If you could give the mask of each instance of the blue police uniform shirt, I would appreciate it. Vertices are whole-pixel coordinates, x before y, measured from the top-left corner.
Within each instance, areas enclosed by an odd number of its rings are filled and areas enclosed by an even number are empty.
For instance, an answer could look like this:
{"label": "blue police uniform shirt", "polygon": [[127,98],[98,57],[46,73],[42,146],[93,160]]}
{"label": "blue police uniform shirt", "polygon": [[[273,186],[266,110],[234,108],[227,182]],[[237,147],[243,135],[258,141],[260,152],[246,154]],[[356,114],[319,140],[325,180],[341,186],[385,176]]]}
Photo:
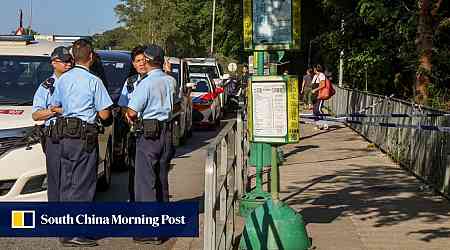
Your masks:
{"label": "blue police uniform shirt", "polygon": [[[128,107],[129,101],[131,99],[133,91],[131,93],[128,91],[127,84],[127,80],[126,80],[122,90],[118,101],[118,105],[122,107]],[[139,74],[137,78],[133,83],[134,90],[135,90],[138,83],[142,77]]]}
{"label": "blue police uniform shirt", "polygon": [[[51,105],[50,101],[51,97],[51,93],[49,88],[44,87],[43,83],[39,85],[39,86],[35,93],[33,100],[32,112],[34,113],[35,112],[41,110],[48,109]],[[55,117],[51,117],[45,121],[45,126],[49,126],[51,122],[57,118]],[[49,78],[53,78],[55,81],[59,78],[54,74]],[[52,85],[55,86],[55,84]]]}
{"label": "blue police uniform shirt", "polygon": [[142,114],[142,119],[155,119],[162,121],[169,119],[171,113],[173,102],[173,84],[169,77],[160,69],[154,69],[148,73],[148,76],[139,83],[134,91],[128,106],[131,109]]}
{"label": "blue police uniform shirt", "polygon": [[65,73],[57,80],[54,92],[51,99],[51,105],[62,107],[64,117],[75,117],[92,124],[95,120],[97,113],[111,106],[113,103],[101,79],[89,72],[88,68],[78,65],[77,66]]}

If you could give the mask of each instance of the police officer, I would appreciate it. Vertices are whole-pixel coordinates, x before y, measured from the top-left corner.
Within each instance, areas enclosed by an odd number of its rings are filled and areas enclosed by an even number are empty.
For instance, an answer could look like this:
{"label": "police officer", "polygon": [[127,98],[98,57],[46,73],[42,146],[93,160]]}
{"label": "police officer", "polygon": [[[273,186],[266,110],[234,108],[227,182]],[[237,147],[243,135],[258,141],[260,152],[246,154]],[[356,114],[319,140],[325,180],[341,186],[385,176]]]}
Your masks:
{"label": "police officer", "polygon": [[[127,78],[122,90],[121,94],[119,98],[118,104],[122,109],[124,117],[130,100],[133,92],[136,87],[141,81],[147,77],[150,70],[150,67],[144,55],[145,46],[138,46],[133,49],[131,53],[132,63],[137,73]],[[135,161],[136,145],[136,139],[134,131],[129,131],[126,136],[127,137],[126,144],[129,161],[129,190],[130,200],[132,203],[135,199],[134,186]]]}
{"label": "police officer", "polygon": [[[62,108],[62,117],[57,119],[56,124],[60,139],[61,153],[61,166],[60,201],[83,201],[88,202],[93,201],[96,187],[98,154],[98,129],[95,122],[97,116],[102,120],[107,120],[112,116],[109,107],[113,104],[101,80],[89,71],[89,67],[93,64],[93,50],[91,45],[88,41],[82,39],[75,41],[72,48],[72,52],[75,63],[75,67],[66,73],[57,80],[51,104]],[[63,246],[93,246],[97,245],[95,240],[79,237],[73,238],[64,238],[60,239]]]}
{"label": "police officer", "polygon": [[[141,132],[137,135],[135,167],[135,200],[139,202],[144,201],[154,201],[169,202],[168,173],[170,158],[170,136],[168,126],[168,121],[170,117],[173,101],[173,87],[172,82],[168,76],[162,70],[162,65],[164,62],[164,52],[161,47],[152,44],[147,46],[144,51],[144,55],[147,63],[150,68],[148,75],[136,88],[128,105],[127,118],[140,128]],[[162,244],[161,239],[150,237],[145,238],[133,238],[140,243]],[[140,118],[138,123],[138,113]]]}
{"label": "police officer", "polygon": [[72,67],[72,58],[68,48],[62,46],[55,48],[51,55],[51,62],[54,72],[52,76],[44,81],[38,88],[33,98],[32,117],[34,121],[45,121],[44,125],[45,127],[43,131],[41,131],[41,138],[42,146],[46,156],[47,180],[47,191],[48,201],[54,202],[59,201],[59,165],[60,161],[58,144],[50,138],[50,128],[55,119],[58,112],[62,112],[58,108],[50,106],[50,98],[55,88],[54,83],[61,75]]}

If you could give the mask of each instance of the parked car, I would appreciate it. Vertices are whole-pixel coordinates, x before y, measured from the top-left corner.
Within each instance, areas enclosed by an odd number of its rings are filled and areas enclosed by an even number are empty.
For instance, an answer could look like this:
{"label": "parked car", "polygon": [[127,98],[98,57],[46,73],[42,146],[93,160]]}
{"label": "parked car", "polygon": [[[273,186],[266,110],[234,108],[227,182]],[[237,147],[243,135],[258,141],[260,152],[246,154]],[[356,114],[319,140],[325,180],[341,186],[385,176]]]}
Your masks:
{"label": "parked car", "polygon": [[175,88],[174,95],[174,104],[172,117],[174,117],[173,128],[173,139],[175,145],[185,142],[187,138],[191,136],[192,132],[192,112],[193,106],[192,101],[190,96],[191,90],[191,86],[188,85],[189,76],[188,71],[187,64],[185,60],[173,57],[166,57],[165,60],[166,63],[165,68],[166,72],[175,78],[177,84]]}
{"label": "parked car", "polygon": [[223,110],[228,100],[229,89],[228,82],[229,74],[224,74],[222,67],[215,58],[186,58],[189,70],[189,73],[205,73],[209,75],[212,79],[216,86],[223,88],[224,91],[219,95],[221,108]]}
{"label": "parked car", "polygon": [[221,113],[221,108],[219,95],[223,93],[223,89],[216,86],[214,82],[208,74],[204,73],[190,73],[190,81],[193,85],[191,95],[193,106],[193,112],[192,117],[194,124],[203,126],[205,125],[209,126],[214,125],[218,127],[220,125]]}
{"label": "parked car", "polygon": [[[62,45],[67,46],[71,43],[58,43],[55,36],[48,36],[43,40],[35,40],[30,36],[0,36],[0,170],[0,201],[47,201],[47,177],[44,154],[41,146],[36,138],[28,136],[36,123],[32,119],[32,103],[35,91],[44,80],[51,76],[53,70],[50,64],[50,55],[54,48]],[[112,125],[105,128],[103,134],[99,134],[98,188],[107,189],[111,183]]]}

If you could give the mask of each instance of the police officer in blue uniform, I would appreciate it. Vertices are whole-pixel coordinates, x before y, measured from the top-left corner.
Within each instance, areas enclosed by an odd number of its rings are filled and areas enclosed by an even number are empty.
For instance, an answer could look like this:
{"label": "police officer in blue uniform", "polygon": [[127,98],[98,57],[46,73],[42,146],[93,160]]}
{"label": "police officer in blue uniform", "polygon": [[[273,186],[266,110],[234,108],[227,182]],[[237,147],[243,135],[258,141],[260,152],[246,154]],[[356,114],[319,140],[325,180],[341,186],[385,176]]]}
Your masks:
{"label": "police officer in blue uniform", "polygon": [[54,83],[61,75],[72,67],[72,57],[68,48],[61,46],[56,48],[55,48],[51,55],[51,62],[54,72],[52,76],[44,81],[38,88],[34,95],[32,111],[32,118],[36,121],[45,121],[44,128],[41,132],[41,138],[42,146],[46,156],[47,180],[47,193],[48,201],[54,202],[59,201],[59,162],[60,164],[59,144],[51,138],[50,129],[54,122],[59,111],[58,108],[50,106],[50,98],[55,88]]}
{"label": "police officer in blue uniform", "polygon": [[[75,62],[75,67],[60,77],[56,82],[55,90],[52,96],[51,104],[62,108],[62,117],[58,118],[56,122],[57,130],[59,134],[61,150],[60,197],[60,201],[70,201],[89,202],[93,201],[95,193],[97,176],[98,148],[98,128],[96,124],[97,117],[104,122],[112,117],[109,108],[113,103],[102,81],[88,70],[93,62],[93,51],[92,46],[88,41],[81,39],[73,43],[72,52]],[[63,246],[93,246],[97,245],[96,241],[91,239],[79,237],[73,238],[64,238],[60,239]]]}
{"label": "police officer in blue uniform", "polygon": [[[128,105],[127,116],[128,120],[136,126],[140,132],[137,135],[136,144],[135,173],[135,200],[138,202],[151,201],[169,202],[168,174],[170,158],[170,137],[168,120],[170,119],[173,102],[173,85],[171,80],[162,70],[162,66],[164,62],[164,52],[161,47],[152,44],[147,46],[143,53],[150,70],[147,77],[138,84]],[[145,237],[133,239],[139,243],[162,244],[162,240],[154,237]]]}
{"label": "police officer in blue uniform", "polygon": [[[151,70],[144,55],[145,46],[137,46],[132,50],[131,55],[132,63],[137,73],[127,78],[122,90],[121,94],[119,98],[118,104],[122,109],[122,113],[125,115],[129,102],[135,89],[140,82],[148,76],[147,73]],[[128,131],[127,136],[126,144],[129,161],[127,162],[129,165],[129,199],[132,203],[135,199],[134,186],[136,143],[136,139],[134,131]]]}

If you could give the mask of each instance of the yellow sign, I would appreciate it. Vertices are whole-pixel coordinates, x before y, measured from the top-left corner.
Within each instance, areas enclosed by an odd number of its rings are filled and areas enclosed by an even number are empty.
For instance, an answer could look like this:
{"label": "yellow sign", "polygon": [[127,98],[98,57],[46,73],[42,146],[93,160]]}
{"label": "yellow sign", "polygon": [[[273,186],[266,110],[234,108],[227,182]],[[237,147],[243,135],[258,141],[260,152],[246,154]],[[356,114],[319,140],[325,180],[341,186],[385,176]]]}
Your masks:
{"label": "yellow sign", "polygon": [[287,84],[288,106],[288,143],[295,143],[299,141],[299,114],[298,109],[299,97],[298,78],[295,76],[287,76]]}
{"label": "yellow sign", "polygon": [[247,112],[249,140],[253,142],[262,142],[278,144],[295,143],[299,142],[299,124],[298,101],[298,80],[296,76],[253,76],[251,80],[247,91],[248,97]]}

